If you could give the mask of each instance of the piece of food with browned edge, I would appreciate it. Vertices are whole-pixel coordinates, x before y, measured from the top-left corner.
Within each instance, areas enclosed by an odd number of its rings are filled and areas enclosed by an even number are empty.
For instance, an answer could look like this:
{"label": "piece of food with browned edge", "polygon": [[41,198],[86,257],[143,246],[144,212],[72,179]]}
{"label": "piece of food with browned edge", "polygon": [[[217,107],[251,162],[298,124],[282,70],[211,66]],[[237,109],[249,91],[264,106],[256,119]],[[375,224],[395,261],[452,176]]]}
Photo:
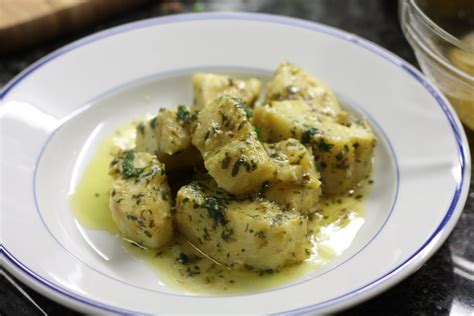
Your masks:
{"label": "piece of food with browned edge", "polygon": [[335,95],[329,87],[329,86],[315,78],[297,66],[287,62],[283,62],[278,67],[272,79],[268,84],[265,103],[271,103],[272,101],[293,100],[298,100],[306,103],[319,113],[333,117],[337,116],[343,112]]}
{"label": "piece of food with browned edge", "polygon": [[321,174],[321,180],[323,184],[323,194],[339,194],[344,193],[353,188],[362,180],[369,176],[372,165],[373,151],[377,141],[371,129],[364,120],[351,119],[345,124],[338,123],[330,117],[323,115],[306,103],[295,100],[287,100],[285,101],[275,101],[263,106],[259,106],[254,109],[254,123],[260,130],[261,137],[268,142],[276,142],[291,138],[299,139],[305,145],[310,146]]}
{"label": "piece of food with browned edge", "polygon": [[261,88],[261,82],[254,78],[247,80],[239,80],[226,75],[207,73],[197,73],[193,75],[192,79],[194,98],[193,110],[198,110],[202,109],[217,98],[223,95],[228,95],[240,98],[247,106],[252,107],[259,96]]}
{"label": "piece of food with browned edge", "polygon": [[114,179],[110,194],[109,203],[113,218],[123,237],[133,241],[146,248],[158,248],[168,243],[173,238],[173,223],[171,211],[172,206],[170,191],[166,178],[164,166],[154,155],[129,150],[121,153],[111,162],[110,173]]}
{"label": "piece of food with browned edge", "polygon": [[321,194],[321,188],[320,175],[316,168],[313,155],[310,148],[307,148],[296,139],[291,138],[274,144],[265,144],[268,153],[276,165],[276,175],[274,179],[264,184],[260,193],[263,197],[276,202],[286,209],[296,210],[302,213],[310,214],[316,211]]}
{"label": "piece of food with browned edge", "polygon": [[197,118],[195,130],[192,136],[192,142],[200,151],[203,157],[205,167],[220,187],[233,194],[250,194],[259,192],[263,184],[275,177],[276,166],[266,151],[264,146],[259,140],[254,127],[250,122],[251,111],[240,98],[225,95],[216,99],[201,110]]}
{"label": "piece of food with browned edge", "polygon": [[179,231],[191,242],[214,260],[220,263],[233,268],[245,267],[260,270],[277,270],[283,266],[303,261],[308,256],[307,251],[308,244],[307,235],[307,216],[293,210],[285,211],[276,203],[259,198],[253,199],[239,199],[218,188],[213,180],[208,181],[194,182],[181,188],[178,193],[176,203],[176,220]]}
{"label": "piece of food with browned edge", "polygon": [[147,152],[156,155],[161,162],[165,163],[168,170],[180,170],[190,168],[202,163],[202,159],[198,150],[192,145],[191,141],[190,128],[191,122],[194,118],[193,114],[187,106],[183,105],[178,105],[177,107],[169,109],[162,108],[155,117],[147,121],[140,123],[137,128],[136,147],[136,151]]}

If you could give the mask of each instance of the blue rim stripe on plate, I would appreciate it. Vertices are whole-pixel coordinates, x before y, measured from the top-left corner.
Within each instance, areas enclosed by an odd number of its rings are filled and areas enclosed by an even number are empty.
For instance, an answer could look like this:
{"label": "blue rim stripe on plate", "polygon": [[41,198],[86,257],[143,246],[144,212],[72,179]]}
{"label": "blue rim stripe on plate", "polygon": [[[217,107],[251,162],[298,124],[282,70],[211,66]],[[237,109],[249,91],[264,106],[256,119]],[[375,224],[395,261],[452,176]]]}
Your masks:
{"label": "blue rim stripe on plate", "polygon": [[[240,20],[266,22],[304,28],[323,33],[351,42],[364,48],[400,67],[418,81],[434,98],[445,114],[451,126],[458,149],[460,167],[460,176],[450,205],[441,223],[423,245],[413,254],[398,266],[379,278],[358,289],[327,301],[306,307],[293,310],[288,313],[300,313],[313,311],[330,306],[358,295],[392,278],[404,269],[410,261],[414,260],[440,235],[452,216],[461,196],[466,176],[466,167],[469,160],[468,154],[463,145],[463,133],[458,124],[444,98],[416,69],[397,56],[375,44],[351,34],[334,28],[313,22],[267,14],[245,13],[203,13],[199,14],[185,14],[155,18],[131,23],[109,29],[89,36],[65,46],[46,56],[22,72],[6,85],[0,93],[1,100],[23,79],[38,68],[63,54],[82,46],[106,37],[140,28],[172,23],[208,20]],[[5,253],[10,261],[27,274],[47,287],[71,298],[92,306],[110,311],[130,313],[130,311],[122,310],[109,306],[78,297],[74,294],[59,288],[38,276],[33,272],[25,269],[15,261],[11,254],[2,246],[0,250]]]}

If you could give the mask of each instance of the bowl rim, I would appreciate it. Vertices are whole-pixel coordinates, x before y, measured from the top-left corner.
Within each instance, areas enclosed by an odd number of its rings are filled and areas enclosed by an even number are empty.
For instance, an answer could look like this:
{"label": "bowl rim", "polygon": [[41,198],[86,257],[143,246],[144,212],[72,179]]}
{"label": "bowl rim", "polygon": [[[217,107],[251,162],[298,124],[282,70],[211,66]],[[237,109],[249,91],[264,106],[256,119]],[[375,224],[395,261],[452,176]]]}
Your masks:
{"label": "bowl rim", "polygon": [[461,40],[447,31],[437,24],[430,18],[427,15],[419,6],[416,2],[416,0],[402,0],[405,2],[412,6],[412,7],[416,12],[429,27],[442,38],[446,40],[451,44],[457,48],[468,51],[474,52],[474,47],[466,44]]}
{"label": "bowl rim", "polygon": [[[439,65],[445,68],[449,74],[454,74],[457,78],[450,75],[451,79],[455,79],[459,83],[460,80],[462,85],[468,85],[472,86],[474,81],[474,77],[449,63],[448,61],[432,51],[423,41],[419,40],[419,36],[412,31],[405,31],[405,37],[414,51],[419,63],[426,75],[426,70],[423,66],[422,58],[418,53],[423,53],[433,60]],[[431,81],[437,81],[435,80],[431,78]]]}
{"label": "bowl rim", "polygon": [[[427,46],[420,38],[417,31],[413,28],[407,20],[407,15],[410,15],[409,10],[405,8],[409,6],[425,24],[430,30],[453,46],[453,49],[470,52],[474,54],[474,48],[466,44],[459,39],[443,29],[431,20],[416,3],[416,0],[401,0],[400,11],[401,28],[406,38],[417,54],[417,48],[418,48],[439,64],[458,76],[467,84],[472,86],[474,82],[474,76],[455,66],[446,58],[442,57]],[[420,59],[418,53],[416,58]]]}

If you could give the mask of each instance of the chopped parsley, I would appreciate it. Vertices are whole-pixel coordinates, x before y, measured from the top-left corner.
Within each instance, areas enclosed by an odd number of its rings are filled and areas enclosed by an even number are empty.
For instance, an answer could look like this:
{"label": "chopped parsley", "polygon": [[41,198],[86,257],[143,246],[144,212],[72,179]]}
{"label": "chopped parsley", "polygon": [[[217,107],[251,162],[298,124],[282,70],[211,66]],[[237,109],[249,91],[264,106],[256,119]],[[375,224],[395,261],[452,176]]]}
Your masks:
{"label": "chopped parsley", "polygon": [[238,97],[232,97],[230,98],[234,103],[235,101],[235,107],[239,109],[243,109],[246,115],[247,119],[250,119],[253,115],[253,113],[251,109],[246,105],[245,101]]}
{"label": "chopped parsley", "polygon": [[332,147],[335,145],[326,142],[324,138],[322,138],[315,144],[318,149],[325,152],[330,152]]}
{"label": "chopped parsley", "polygon": [[313,127],[310,127],[302,133],[301,140],[302,144],[306,144],[310,142],[311,141],[313,136],[319,133],[320,133],[318,129]]}
{"label": "chopped parsley", "polygon": [[228,154],[229,153],[225,153],[225,157],[224,158],[221,162],[221,166],[223,169],[227,169],[229,166],[232,159]]}
{"label": "chopped parsley", "polygon": [[269,181],[264,181],[261,186],[259,193],[261,194],[265,194],[268,190],[270,187],[271,186]]}
{"label": "chopped parsley", "polygon": [[130,214],[127,214],[127,219],[135,221],[139,219],[135,216]]}
{"label": "chopped parsley", "polygon": [[238,173],[240,169],[241,166],[244,166],[246,171],[250,173],[257,169],[257,162],[256,162],[253,160],[252,159],[250,163],[245,160],[245,158],[241,157],[237,159],[232,168],[232,172],[231,173],[232,177],[235,177]]}
{"label": "chopped parsley", "polygon": [[118,159],[117,157],[115,158],[111,161],[110,166],[111,167],[115,166],[120,160],[121,159]]}
{"label": "chopped parsley", "polygon": [[151,128],[155,129],[156,127],[156,125],[157,117],[153,117],[155,118],[151,119],[149,123]]}
{"label": "chopped parsley", "polygon": [[149,168],[151,166],[144,167],[146,168],[141,168],[141,172],[140,173],[137,177],[137,182],[142,179],[149,177],[151,178],[155,176],[157,173],[161,171],[161,175],[164,175],[165,172],[163,168],[159,168],[158,166],[154,165],[152,165],[150,171],[144,173],[145,169]]}
{"label": "chopped parsley", "polygon": [[123,169],[123,174],[125,178],[136,177],[138,176],[143,172],[144,168],[136,168],[134,164],[135,155],[135,151],[133,150],[128,150],[124,152]]}
{"label": "chopped parsley", "polygon": [[255,131],[257,135],[257,139],[261,142],[263,142],[263,139],[261,135],[261,131],[260,128],[256,127],[255,126]]}
{"label": "chopped parsley", "polygon": [[215,223],[215,224],[219,224],[223,226],[227,224],[227,219],[225,218],[224,211],[224,207],[217,198],[210,196],[212,197],[205,197],[204,200],[204,205],[200,206],[207,209],[209,217],[213,219]]}
{"label": "chopped parsley", "polygon": [[345,157],[349,150],[348,146],[346,145],[344,145],[343,149],[336,155],[336,159],[339,161],[341,161]]}
{"label": "chopped parsley", "polygon": [[233,229],[223,229],[222,233],[221,234],[221,238],[225,241],[227,242],[234,241],[234,239],[232,237],[234,233]]}
{"label": "chopped parsley", "polygon": [[247,119],[251,119],[249,118],[253,117],[253,113],[251,109],[246,105],[244,104],[243,108],[245,112]]}
{"label": "chopped parsley", "polygon": [[185,265],[189,263],[191,261],[189,257],[185,254],[184,253],[180,253],[180,254],[176,260],[178,262],[181,264]]}
{"label": "chopped parsley", "polygon": [[186,106],[184,105],[178,105],[177,110],[177,119],[186,124],[190,122],[190,113]]}
{"label": "chopped parsley", "polygon": [[245,163],[246,163],[245,158],[244,160],[241,156],[234,164],[232,168],[232,172],[231,173],[232,177],[235,177],[238,173],[241,165]]}

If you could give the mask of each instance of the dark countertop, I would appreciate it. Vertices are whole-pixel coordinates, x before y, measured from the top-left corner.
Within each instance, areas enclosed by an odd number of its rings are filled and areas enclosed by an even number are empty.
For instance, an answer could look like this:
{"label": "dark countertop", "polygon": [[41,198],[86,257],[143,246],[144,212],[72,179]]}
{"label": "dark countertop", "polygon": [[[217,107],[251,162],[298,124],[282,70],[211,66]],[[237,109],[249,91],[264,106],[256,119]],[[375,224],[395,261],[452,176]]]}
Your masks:
{"label": "dark countertop", "polygon": [[[23,69],[41,57],[70,42],[100,30],[132,21],[176,12],[190,12],[194,10],[217,11],[217,10],[263,12],[297,17],[330,25],[354,33],[378,44],[393,52],[412,64],[417,65],[413,52],[404,38],[399,26],[396,0],[348,0],[344,1],[326,0],[286,0],[227,0],[223,1],[216,0],[199,2],[184,1],[184,4],[170,5],[165,2],[153,2],[142,8],[105,22],[78,33],[72,34],[27,51],[0,60],[0,86],[4,85]],[[344,311],[341,315],[361,314],[408,315],[474,315],[474,188],[471,181],[470,193],[463,213],[448,240],[430,260],[417,272],[391,289],[376,297],[351,309]],[[17,291],[2,274],[0,278],[0,315],[36,315],[42,314]],[[48,314],[75,315],[74,311],[53,302],[16,281]],[[474,145],[474,133],[468,132],[472,156]]]}

